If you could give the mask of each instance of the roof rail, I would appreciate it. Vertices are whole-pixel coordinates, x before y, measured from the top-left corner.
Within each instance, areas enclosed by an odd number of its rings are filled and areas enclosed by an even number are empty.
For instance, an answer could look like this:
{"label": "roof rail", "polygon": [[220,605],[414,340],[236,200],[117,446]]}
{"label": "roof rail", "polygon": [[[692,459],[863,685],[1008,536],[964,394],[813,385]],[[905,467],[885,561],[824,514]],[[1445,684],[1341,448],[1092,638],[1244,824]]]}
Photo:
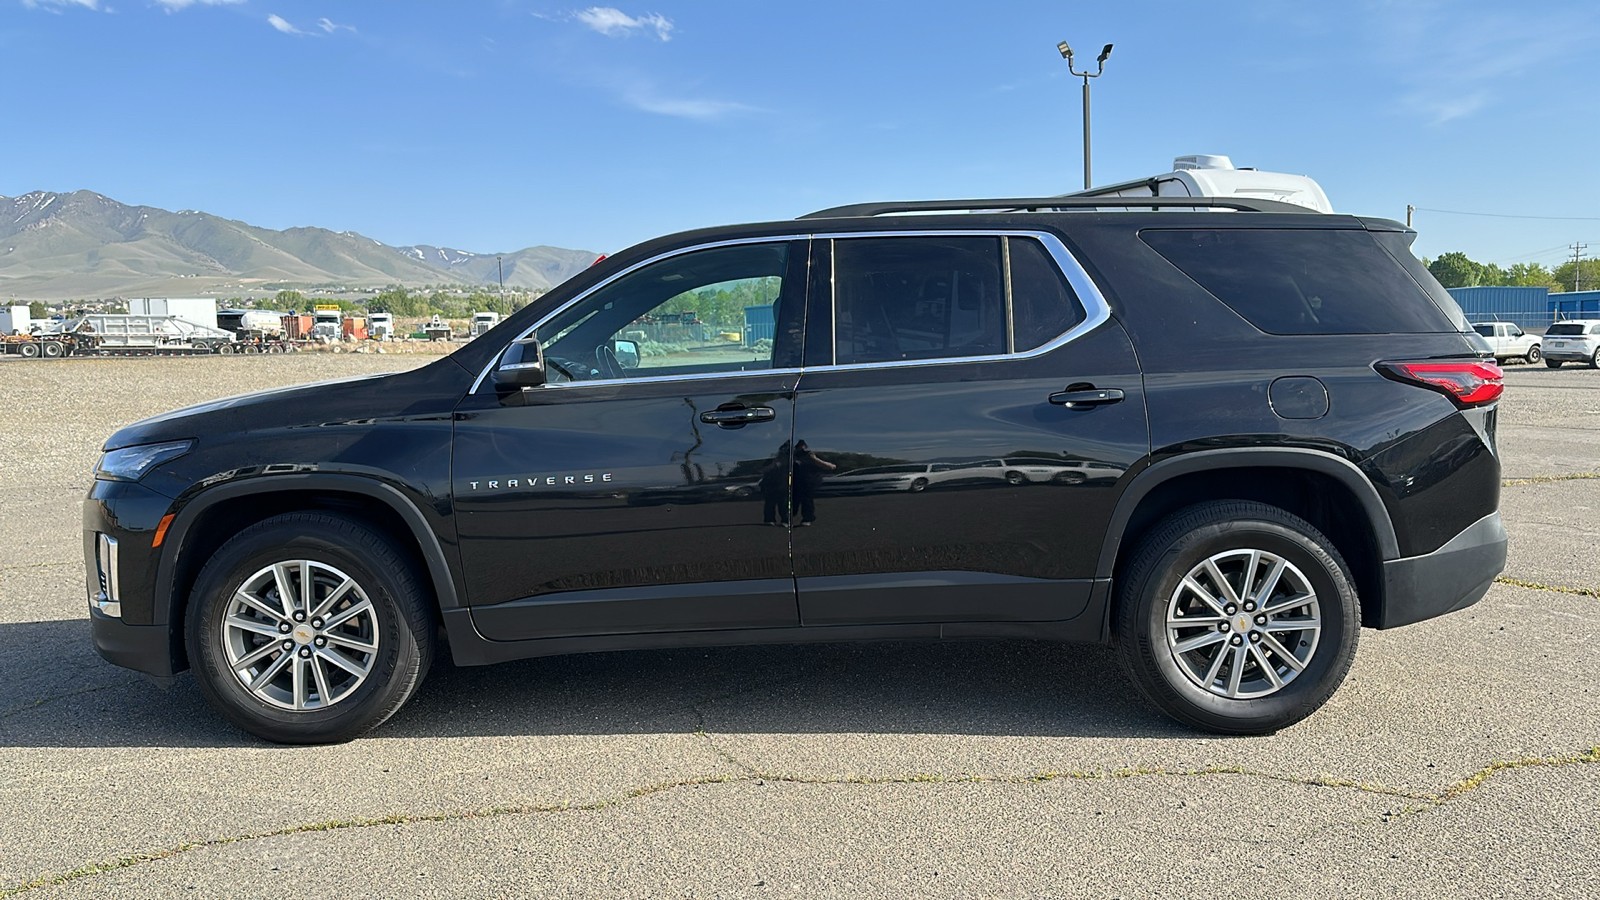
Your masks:
{"label": "roof rail", "polygon": [[1240,211],[1318,214],[1304,206],[1279,201],[1251,198],[1240,199],[1205,197],[1083,197],[1059,196],[1053,197],[881,202],[862,203],[829,208],[803,215],[800,219],[851,217],[866,217],[907,212],[974,211],[987,210],[1028,211],[1120,207],[1144,209],[1205,207]]}

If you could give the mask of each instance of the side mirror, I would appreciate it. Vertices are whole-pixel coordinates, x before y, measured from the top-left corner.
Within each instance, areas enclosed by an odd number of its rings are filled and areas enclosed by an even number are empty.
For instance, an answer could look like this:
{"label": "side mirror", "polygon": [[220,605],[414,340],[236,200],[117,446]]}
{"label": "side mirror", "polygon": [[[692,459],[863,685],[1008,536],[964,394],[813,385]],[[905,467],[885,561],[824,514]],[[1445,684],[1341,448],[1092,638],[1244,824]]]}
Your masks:
{"label": "side mirror", "polygon": [[496,369],[494,379],[496,387],[508,390],[543,386],[547,380],[544,356],[537,337],[531,336],[511,342],[503,354]]}
{"label": "side mirror", "polygon": [[640,361],[640,347],[636,341],[620,339],[612,342],[613,352],[621,368],[630,369],[638,368]]}

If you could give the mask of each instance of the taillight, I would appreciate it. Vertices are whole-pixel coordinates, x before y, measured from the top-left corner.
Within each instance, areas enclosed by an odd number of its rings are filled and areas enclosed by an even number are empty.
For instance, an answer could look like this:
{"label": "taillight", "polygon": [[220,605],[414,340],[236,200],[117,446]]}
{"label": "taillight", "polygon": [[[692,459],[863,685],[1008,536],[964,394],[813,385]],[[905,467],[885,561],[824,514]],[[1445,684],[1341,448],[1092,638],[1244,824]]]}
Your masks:
{"label": "taillight", "polygon": [[1468,361],[1380,362],[1377,367],[1382,374],[1393,379],[1434,389],[1449,396],[1458,407],[1465,408],[1487,404],[1499,399],[1504,390],[1503,373],[1499,366],[1489,361]]}

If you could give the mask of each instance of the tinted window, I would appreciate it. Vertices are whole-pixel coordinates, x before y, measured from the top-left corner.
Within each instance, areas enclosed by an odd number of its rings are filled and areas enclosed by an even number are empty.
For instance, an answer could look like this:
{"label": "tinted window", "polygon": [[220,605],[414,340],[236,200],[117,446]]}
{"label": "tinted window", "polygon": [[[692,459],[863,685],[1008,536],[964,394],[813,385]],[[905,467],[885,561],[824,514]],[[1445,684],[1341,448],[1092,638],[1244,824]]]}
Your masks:
{"label": "tinted window", "polygon": [[1442,332],[1459,330],[1416,280],[1365,231],[1220,229],[1142,231],[1144,242],[1260,330],[1276,334],[1356,334]]}
{"label": "tinted window", "polygon": [[1084,319],[1084,312],[1057,265],[1040,242],[1031,239],[1009,238],[1009,245],[1014,331],[1014,348],[1016,352],[1025,352],[1041,346],[1056,338]]}
{"label": "tinted window", "polygon": [[1584,332],[1584,326],[1580,324],[1564,323],[1559,323],[1550,326],[1547,330],[1546,335],[1582,335]]}
{"label": "tinted window", "polygon": [[842,364],[988,355],[1005,353],[1005,310],[999,237],[925,237],[859,238],[836,240],[834,246],[835,312],[835,359]]}
{"label": "tinted window", "polygon": [[[791,259],[805,259],[805,247],[780,242],[714,248],[686,253],[645,266],[594,292],[541,328],[546,355],[578,380],[748,370],[798,364],[800,290],[786,290]],[[620,361],[612,359],[618,341],[637,344],[638,354],[624,353]]]}
{"label": "tinted window", "polygon": [[1474,330],[1479,334],[1486,337],[1490,337],[1494,336],[1494,325],[1474,325]]}

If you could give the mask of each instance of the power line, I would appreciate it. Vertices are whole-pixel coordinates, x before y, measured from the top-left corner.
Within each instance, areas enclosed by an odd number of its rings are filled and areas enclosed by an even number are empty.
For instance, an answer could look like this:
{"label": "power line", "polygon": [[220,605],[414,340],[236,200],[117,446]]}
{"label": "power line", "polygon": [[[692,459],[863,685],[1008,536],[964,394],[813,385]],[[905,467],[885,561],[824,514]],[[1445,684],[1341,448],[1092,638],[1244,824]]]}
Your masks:
{"label": "power line", "polygon": [[1413,207],[1416,211],[1455,215],[1501,218],[1555,221],[1600,221],[1600,217],[1576,217],[1520,215],[1448,210],[1419,207]]}

